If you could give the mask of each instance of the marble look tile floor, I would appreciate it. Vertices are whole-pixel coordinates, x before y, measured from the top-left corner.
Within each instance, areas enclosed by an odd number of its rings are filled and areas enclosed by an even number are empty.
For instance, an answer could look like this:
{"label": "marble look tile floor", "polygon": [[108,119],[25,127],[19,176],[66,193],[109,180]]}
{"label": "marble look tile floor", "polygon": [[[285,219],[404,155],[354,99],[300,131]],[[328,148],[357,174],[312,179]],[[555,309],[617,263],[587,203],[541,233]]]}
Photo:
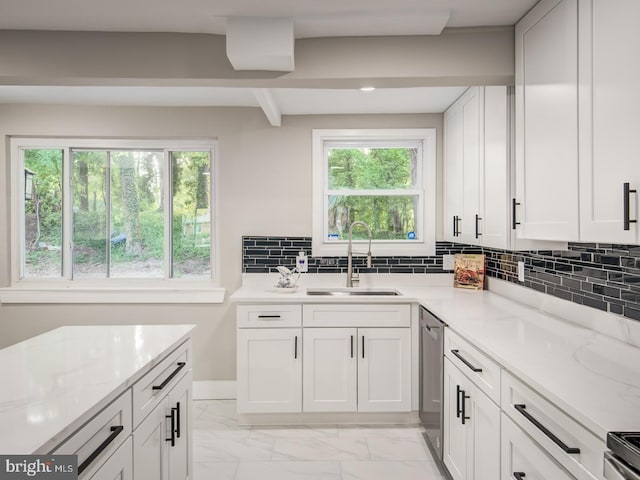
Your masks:
{"label": "marble look tile floor", "polygon": [[443,480],[422,437],[422,428],[417,426],[344,426],[338,425],[315,427],[300,426],[286,427],[250,427],[237,425],[236,401],[230,400],[201,401],[194,401],[193,417],[194,465],[194,480]]}

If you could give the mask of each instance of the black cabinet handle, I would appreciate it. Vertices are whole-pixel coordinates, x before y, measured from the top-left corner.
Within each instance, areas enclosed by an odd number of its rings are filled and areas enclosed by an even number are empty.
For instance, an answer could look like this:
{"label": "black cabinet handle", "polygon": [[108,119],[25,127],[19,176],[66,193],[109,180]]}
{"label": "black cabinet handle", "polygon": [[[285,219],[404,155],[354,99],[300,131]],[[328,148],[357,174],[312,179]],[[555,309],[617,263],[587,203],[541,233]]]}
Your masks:
{"label": "black cabinet handle", "polygon": [[637,223],[637,219],[630,219],[630,193],[637,193],[637,189],[630,189],[630,184],[627,182],[623,184],[623,210],[624,230],[626,231],[630,230],[630,223]]}
{"label": "black cabinet handle", "polygon": [[573,447],[569,447],[561,440],[549,430],[530,414],[526,410],[526,405],[522,404],[514,404],[514,408],[520,413],[543,433],[567,454],[579,454],[581,449]]}
{"label": "black cabinet handle", "polygon": [[453,236],[456,237],[460,236],[459,223],[461,219],[460,217],[456,215],[457,216],[453,216]]}
{"label": "black cabinet handle", "polygon": [[362,339],[362,357],[364,360],[365,356],[365,338],[363,334]]}
{"label": "black cabinet handle", "polygon": [[181,369],[185,367],[186,363],[187,362],[179,362],[177,363],[178,367],[159,385],[156,385],[152,386],[152,390],[161,390],[179,373]]}
{"label": "black cabinet handle", "polygon": [[462,390],[461,390],[459,385],[456,385],[456,417],[459,418],[460,418],[461,411],[460,404],[460,394]]}
{"label": "black cabinet handle", "polygon": [[175,436],[176,432],[175,423],[175,416],[174,414],[176,409],[174,406],[171,410],[171,411],[170,415],[166,415],[165,418],[169,418],[171,419],[170,428],[171,436],[170,438],[166,438],[165,441],[170,442],[171,442],[171,446],[174,447],[175,445]]}
{"label": "black cabinet handle", "polygon": [[453,237],[454,237],[458,236],[456,234],[456,216],[454,216],[452,217],[453,221]]}
{"label": "black cabinet handle", "polygon": [[125,428],[121,425],[119,426],[114,426],[110,427],[111,434],[94,450],[78,468],[78,474],[81,474],[115,439],[123,430]]}
{"label": "black cabinet handle", "polygon": [[512,198],[512,229],[515,230],[517,225],[520,225],[520,222],[517,222],[516,213],[516,207],[521,205],[520,203],[516,201],[516,198]]}
{"label": "black cabinet handle", "polygon": [[451,352],[452,353],[458,358],[468,367],[474,372],[483,372],[482,368],[480,368],[476,367],[467,360],[460,354],[458,349],[452,349]]}
{"label": "black cabinet handle", "polygon": [[181,428],[180,419],[181,413],[180,406],[180,402],[176,402],[176,434],[177,438],[181,438]]}
{"label": "black cabinet handle", "polygon": [[467,396],[465,390],[461,390],[462,405],[461,406],[461,422],[464,426],[465,424],[465,420],[469,420],[471,418],[467,416],[466,415],[466,399],[470,399],[470,396]]}
{"label": "black cabinet handle", "polygon": [[261,319],[272,319],[281,318],[281,315],[277,314],[269,315],[264,314],[266,315],[258,315],[258,318]]}
{"label": "black cabinet handle", "polygon": [[523,480],[526,476],[527,475],[523,472],[513,472],[513,476],[514,476],[516,480]]}
{"label": "black cabinet handle", "polygon": [[475,216],[475,238],[477,239],[483,234],[479,233],[479,221],[483,219],[477,214]]}
{"label": "black cabinet handle", "polygon": [[355,336],[351,335],[350,340],[350,355],[352,359],[354,356],[354,337]]}
{"label": "black cabinet handle", "polygon": [[297,334],[294,338],[294,359],[297,359],[298,353],[298,338]]}

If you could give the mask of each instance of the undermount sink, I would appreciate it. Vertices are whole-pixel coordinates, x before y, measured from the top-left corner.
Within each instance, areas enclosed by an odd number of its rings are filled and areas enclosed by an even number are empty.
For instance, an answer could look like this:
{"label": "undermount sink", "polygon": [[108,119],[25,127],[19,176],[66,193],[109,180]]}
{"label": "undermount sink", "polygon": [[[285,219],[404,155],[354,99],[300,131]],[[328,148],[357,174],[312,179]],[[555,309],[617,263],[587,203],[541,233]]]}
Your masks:
{"label": "undermount sink", "polygon": [[402,294],[393,289],[389,289],[345,288],[308,288],[306,292],[308,295],[323,296],[399,296]]}

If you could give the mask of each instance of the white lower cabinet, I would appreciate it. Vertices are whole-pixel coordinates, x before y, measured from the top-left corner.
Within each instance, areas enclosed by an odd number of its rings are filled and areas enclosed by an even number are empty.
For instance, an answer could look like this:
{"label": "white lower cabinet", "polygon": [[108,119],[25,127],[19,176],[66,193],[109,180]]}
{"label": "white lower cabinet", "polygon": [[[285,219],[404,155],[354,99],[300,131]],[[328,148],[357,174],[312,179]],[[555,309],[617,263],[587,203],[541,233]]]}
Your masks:
{"label": "white lower cabinet", "polygon": [[302,328],[242,328],[237,330],[237,404],[239,413],[293,413],[302,411]]}
{"label": "white lower cabinet", "polygon": [[100,468],[91,478],[91,480],[133,480],[133,474],[132,441],[130,436]]}
{"label": "white lower cabinet", "polygon": [[133,434],[134,476],[136,480],[152,479],[157,480],[187,480],[193,478],[191,470],[192,458],[190,437],[191,427],[191,393],[192,375],[189,371],[156,406],[153,410],[137,428]]}
{"label": "white lower cabinet", "polygon": [[557,463],[503,412],[501,429],[502,439],[501,455],[502,461],[501,469],[502,473],[501,480],[577,480],[571,474]]}
{"label": "white lower cabinet", "polygon": [[443,407],[444,423],[444,462],[454,480],[497,480],[500,476],[500,408],[446,357],[444,363],[444,403]]}
{"label": "white lower cabinet", "polygon": [[410,328],[304,328],[303,411],[310,412],[406,412],[411,411],[411,387]]}

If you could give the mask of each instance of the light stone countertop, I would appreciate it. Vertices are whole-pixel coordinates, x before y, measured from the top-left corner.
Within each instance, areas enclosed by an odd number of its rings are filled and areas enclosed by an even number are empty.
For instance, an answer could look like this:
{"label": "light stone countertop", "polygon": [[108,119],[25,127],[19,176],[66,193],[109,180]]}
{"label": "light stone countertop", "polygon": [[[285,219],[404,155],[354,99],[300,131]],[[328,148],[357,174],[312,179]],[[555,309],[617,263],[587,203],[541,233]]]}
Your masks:
{"label": "light stone countertop", "polygon": [[122,326],[67,326],[56,329],[0,350],[0,426],[0,454],[48,454],[72,433],[140,378],[163,358],[163,353],[174,349],[189,338],[193,325],[126,325]]}
{"label": "light stone countertop", "polygon": [[[640,348],[606,335],[586,326],[571,322],[493,292],[456,289],[436,281],[432,285],[408,286],[406,281],[400,281],[396,288],[403,296],[391,297],[357,297],[308,296],[304,287],[291,294],[273,293],[273,289],[255,284],[245,285],[231,296],[232,301],[238,303],[399,303],[419,303],[436,315],[451,328],[567,413],[605,442],[607,431],[640,431]],[[568,303],[563,308],[571,313],[575,307],[575,316],[586,314],[585,307]],[[611,330],[617,329],[614,316],[611,316]],[[528,288],[513,286],[528,295]],[[392,282],[387,281],[384,286],[391,286]]]}

